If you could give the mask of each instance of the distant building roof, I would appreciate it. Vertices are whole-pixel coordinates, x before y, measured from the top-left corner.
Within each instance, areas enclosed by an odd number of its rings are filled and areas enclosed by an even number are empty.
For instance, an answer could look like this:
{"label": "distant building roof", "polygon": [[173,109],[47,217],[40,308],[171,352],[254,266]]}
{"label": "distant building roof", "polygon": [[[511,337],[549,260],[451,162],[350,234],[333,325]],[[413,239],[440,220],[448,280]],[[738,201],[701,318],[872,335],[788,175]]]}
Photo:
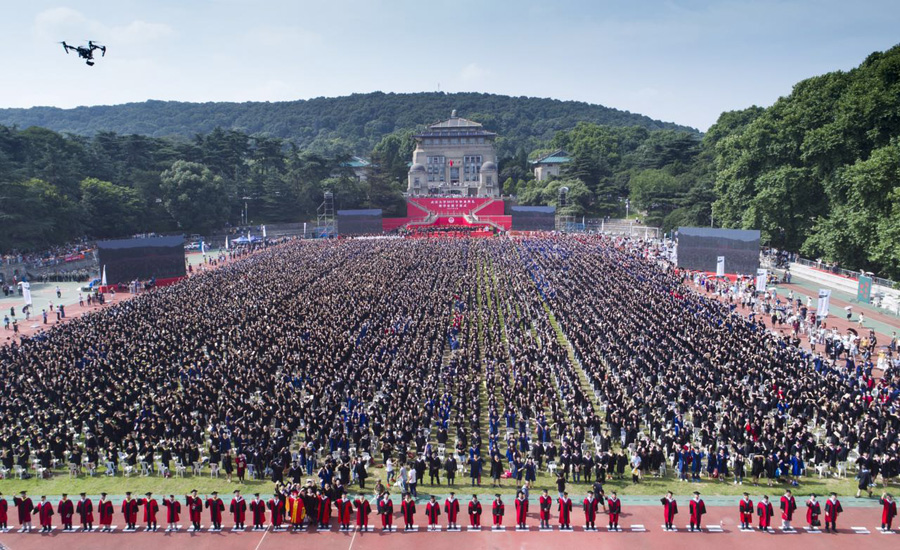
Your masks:
{"label": "distant building roof", "polygon": [[571,158],[568,153],[563,150],[558,150],[537,160],[531,161],[531,164],[537,165],[538,164],[562,164],[571,162]]}
{"label": "distant building roof", "polygon": [[414,136],[415,138],[432,137],[492,137],[497,135],[495,133],[484,130],[482,124],[463,118],[457,116],[455,109],[449,119],[430,125],[428,130]]}
{"label": "distant building roof", "polygon": [[356,168],[364,168],[369,166],[370,162],[360,157],[354,156],[348,161],[341,164],[345,167]]}

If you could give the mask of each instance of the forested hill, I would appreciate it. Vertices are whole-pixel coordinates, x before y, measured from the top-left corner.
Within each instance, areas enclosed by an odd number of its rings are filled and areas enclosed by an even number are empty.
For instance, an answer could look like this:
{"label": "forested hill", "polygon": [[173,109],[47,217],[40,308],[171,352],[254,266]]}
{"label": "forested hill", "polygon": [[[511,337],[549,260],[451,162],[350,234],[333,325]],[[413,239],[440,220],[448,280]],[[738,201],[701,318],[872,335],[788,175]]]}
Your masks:
{"label": "forested hill", "polygon": [[367,155],[384,135],[400,130],[417,128],[447,118],[455,108],[460,115],[480,122],[501,136],[500,154],[514,154],[519,148],[529,151],[547,142],[558,131],[571,129],[580,121],[620,127],[637,126],[649,129],[675,129],[698,133],[694,129],[607,107],[580,102],[474,93],[422,93],[400,94],[375,92],[335,98],[320,98],[287,102],[199,103],[152,101],[111,106],[80,107],[73,109],[38,107],[27,109],[0,109],[0,125],[26,127],[37,126],[63,133],[90,135],[105,131],[159,137],[179,136],[188,137],[208,133],[218,127],[286,139],[324,153],[348,152]]}

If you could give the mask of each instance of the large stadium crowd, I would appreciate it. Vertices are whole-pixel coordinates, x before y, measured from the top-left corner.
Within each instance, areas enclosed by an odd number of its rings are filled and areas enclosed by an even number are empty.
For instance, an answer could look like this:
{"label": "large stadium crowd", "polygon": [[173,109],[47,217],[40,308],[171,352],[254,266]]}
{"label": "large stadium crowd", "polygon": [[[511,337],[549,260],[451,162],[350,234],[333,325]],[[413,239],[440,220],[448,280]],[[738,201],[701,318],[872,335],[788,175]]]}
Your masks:
{"label": "large stadium crowd", "polygon": [[6,475],[43,475],[64,464],[79,472],[219,470],[228,475],[264,475],[286,488],[312,477],[321,492],[366,482],[376,461],[386,466],[385,493],[395,485],[414,495],[423,481],[459,476],[474,486],[512,478],[528,487],[544,468],[558,475],[560,498],[567,482],[602,482],[610,476],[664,475],[672,467],[680,480],[793,481],[817,467],[833,471],[848,461],[858,466],[861,490],[900,476],[900,373],[890,362],[880,378],[873,374],[871,361],[856,361],[850,352],[826,354],[805,351],[771,333],[758,318],[750,320],[737,304],[713,299],[691,289],[692,277],[657,258],[650,243],[622,238],[549,236],[525,238],[348,240],[286,243],[86,316],[0,350],[1,465]]}

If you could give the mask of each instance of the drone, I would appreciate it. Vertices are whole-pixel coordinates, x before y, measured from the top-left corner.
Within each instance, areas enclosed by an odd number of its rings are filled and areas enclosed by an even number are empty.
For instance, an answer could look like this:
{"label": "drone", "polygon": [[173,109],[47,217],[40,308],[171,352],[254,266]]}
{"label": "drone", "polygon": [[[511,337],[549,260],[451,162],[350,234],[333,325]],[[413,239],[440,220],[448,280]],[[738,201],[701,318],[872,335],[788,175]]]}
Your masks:
{"label": "drone", "polygon": [[101,56],[104,57],[107,49],[106,46],[101,45],[89,40],[87,46],[70,46],[64,41],[61,42],[67,54],[72,50],[76,51],[79,57],[85,59],[88,66],[94,66],[94,53],[97,49],[101,51]]}

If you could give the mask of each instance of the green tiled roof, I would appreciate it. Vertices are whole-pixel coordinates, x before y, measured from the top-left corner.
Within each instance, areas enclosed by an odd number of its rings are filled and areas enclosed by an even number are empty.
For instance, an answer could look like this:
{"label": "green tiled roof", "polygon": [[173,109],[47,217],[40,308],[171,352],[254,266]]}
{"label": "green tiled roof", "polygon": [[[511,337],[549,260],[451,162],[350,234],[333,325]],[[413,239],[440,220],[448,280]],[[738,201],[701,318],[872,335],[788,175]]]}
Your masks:
{"label": "green tiled roof", "polygon": [[536,163],[547,164],[556,164],[567,163],[571,161],[570,157],[554,156],[550,156],[552,157],[547,157],[536,162]]}
{"label": "green tiled roof", "polygon": [[549,155],[530,162],[535,165],[540,164],[560,164],[567,163],[571,161],[571,159],[568,155],[568,153],[562,150],[557,150]]}
{"label": "green tiled roof", "polygon": [[363,168],[368,166],[371,164],[367,161],[359,157],[354,157],[349,161],[342,163],[343,166],[353,168]]}

